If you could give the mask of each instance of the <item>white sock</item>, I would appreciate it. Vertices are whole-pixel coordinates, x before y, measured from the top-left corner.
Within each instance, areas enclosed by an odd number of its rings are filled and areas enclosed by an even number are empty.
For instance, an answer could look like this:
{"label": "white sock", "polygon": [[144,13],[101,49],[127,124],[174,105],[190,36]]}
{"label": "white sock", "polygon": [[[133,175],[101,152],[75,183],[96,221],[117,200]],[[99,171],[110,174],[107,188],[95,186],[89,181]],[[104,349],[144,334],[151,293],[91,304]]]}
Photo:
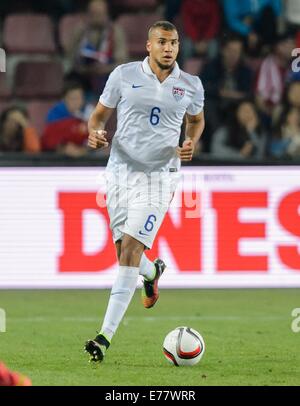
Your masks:
{"label": "white sock", "polygon": [[101,333],[110,341],[115,333],[127,309],[135,291],[138,279],[139,272],[139,268],[135,267],[119,266],[119,272],[117,277],[113,285],[103,324],[101,329]]}
{"label": "white sock", "polygon": [[144,252],[143,253],[140,264],[140,270],[139,274],[143,276],[144,276],[145,279],[151,281],[155,278],[156,271],[154,263],[148,259]]}

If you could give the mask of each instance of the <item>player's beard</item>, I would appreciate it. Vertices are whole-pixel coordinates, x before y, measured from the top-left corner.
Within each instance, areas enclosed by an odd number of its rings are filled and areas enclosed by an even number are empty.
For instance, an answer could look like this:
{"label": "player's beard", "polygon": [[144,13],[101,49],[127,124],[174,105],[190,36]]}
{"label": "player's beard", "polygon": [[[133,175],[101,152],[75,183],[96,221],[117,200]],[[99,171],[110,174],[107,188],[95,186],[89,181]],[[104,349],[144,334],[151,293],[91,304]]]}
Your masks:
{"label": "player's beard", "polygon": [[161,70],[171,70],[169,71],[173,70],[175,63],[175,61],[174,61],[170,64],[167,65],[163,64],[156,59],[155,60],[155,61],[158,66]]}

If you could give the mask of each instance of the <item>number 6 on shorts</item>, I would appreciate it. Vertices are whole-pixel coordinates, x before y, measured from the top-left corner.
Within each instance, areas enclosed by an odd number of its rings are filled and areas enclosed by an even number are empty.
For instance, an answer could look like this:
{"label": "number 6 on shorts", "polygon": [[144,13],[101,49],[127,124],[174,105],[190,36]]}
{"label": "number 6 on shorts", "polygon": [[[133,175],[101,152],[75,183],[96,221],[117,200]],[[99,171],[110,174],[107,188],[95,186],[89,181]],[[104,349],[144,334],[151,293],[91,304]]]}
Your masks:
{"label": "number 6 on shorts", "polygon": [[157,219],[155,215],[150,215],[147,220],[144,226],[144,229],[149,232],[151,232],[152,231],[154,227],[154,223]]}

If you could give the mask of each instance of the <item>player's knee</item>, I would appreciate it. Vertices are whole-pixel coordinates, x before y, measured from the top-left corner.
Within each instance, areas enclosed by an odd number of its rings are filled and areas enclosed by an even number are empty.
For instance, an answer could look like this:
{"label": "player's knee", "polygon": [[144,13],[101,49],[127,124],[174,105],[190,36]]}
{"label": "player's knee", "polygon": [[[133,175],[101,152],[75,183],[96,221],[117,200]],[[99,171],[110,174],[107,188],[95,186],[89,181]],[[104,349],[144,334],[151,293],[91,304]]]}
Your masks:
{"label": "player's knee", "polygon": [[143,251],[140,247],[133,244],[122,244],[120,258],[120,263],[126,266],[139,266],[139,265]]}

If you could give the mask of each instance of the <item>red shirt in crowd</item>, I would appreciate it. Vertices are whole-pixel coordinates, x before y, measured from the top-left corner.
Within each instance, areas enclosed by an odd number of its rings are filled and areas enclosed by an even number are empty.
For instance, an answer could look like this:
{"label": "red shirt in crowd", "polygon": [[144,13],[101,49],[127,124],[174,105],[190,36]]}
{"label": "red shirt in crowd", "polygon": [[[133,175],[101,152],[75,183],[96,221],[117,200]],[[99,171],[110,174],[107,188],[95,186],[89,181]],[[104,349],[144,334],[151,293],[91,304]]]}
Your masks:
{"label": "red shirt in crowd", "polygon": [[219,32],[221,19],[220,9],[217,0],[183,0],[182,7],[182,15],[184,27],[185,34],[189,37],[194,41],[209,40],[215,38]]}

